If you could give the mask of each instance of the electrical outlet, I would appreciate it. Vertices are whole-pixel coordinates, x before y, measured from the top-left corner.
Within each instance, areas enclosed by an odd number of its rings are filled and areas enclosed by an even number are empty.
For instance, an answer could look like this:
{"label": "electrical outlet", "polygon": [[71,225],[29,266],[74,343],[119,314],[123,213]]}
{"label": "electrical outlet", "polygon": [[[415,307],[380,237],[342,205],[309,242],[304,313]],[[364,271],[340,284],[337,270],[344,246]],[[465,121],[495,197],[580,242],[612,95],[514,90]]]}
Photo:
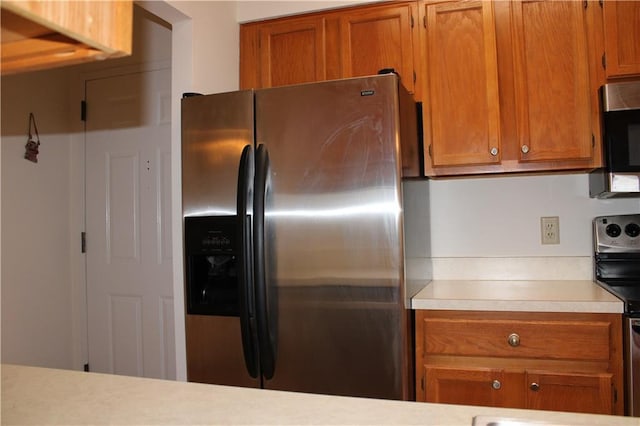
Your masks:
{"label": "electrical outlet", "polygon": [[540,217],[541,229],[541,244],[560,244],[559,223],[559,216],[554,216],[552,217]]}

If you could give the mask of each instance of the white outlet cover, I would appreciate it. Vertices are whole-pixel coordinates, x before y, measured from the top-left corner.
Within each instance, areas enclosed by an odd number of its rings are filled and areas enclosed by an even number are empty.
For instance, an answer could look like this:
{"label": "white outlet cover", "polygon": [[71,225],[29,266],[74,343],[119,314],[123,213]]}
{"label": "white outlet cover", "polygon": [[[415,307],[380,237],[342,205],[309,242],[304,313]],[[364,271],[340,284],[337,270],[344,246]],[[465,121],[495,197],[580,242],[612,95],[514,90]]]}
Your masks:
{"label": "white outlet cover", "polygon": [[552,216],[550,217],[540,217],[541,231],[541,244],[560,244],[559,223],[559,216]]}

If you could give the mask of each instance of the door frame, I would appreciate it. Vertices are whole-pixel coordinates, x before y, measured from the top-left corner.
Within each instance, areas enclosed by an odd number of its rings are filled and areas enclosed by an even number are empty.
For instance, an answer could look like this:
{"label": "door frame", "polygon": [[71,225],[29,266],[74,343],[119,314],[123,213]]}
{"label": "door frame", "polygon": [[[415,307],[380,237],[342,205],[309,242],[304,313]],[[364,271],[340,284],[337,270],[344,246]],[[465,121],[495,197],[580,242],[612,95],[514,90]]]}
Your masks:
{"label": "door frame", "polygon": [[170,64],[165,61],[112,68],[105,62],[105,69],[88,72],[74,71],[70,74],[70,92],[68,108],[71,112],[70,161],[69,179],[70,185],[70,212],[69,220],[71,237],[70,258],[70,269],[71,273],[70,292],[72,310],[70,317],[72,332],[72,369],[81,371],[88,362],[88,346],[86,257],[81,251],[80,235],[86,230],[85,215],[85,124],[80,118],[80,105],[85,96],[85,81],[97,78],[103,78],[138,71],[146,71],[169,65],[171,69],[171,154],[172,231],[173,241],[172,256],[174,307],[174,320],[176,355],[176,380],[186,381],[186,355],[184,325],[185,321],[184,312],[182,245],[180,158],[180,102],[181,94],[192,90],[193,44],[192,19],[166,2],[135,2],[141,7],[167,22],[171,25],[172,53]]}

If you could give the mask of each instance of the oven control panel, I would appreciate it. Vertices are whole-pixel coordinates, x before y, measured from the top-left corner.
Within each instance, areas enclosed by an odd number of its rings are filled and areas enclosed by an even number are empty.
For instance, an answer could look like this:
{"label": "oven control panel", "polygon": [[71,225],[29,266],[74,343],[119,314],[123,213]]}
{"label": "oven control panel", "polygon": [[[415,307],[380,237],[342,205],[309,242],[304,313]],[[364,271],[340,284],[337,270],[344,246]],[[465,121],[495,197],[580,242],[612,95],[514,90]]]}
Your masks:
{"label": "oven control panel", "polygon": [[595,253],[617,252],[619,253],[634,252],[640,252],[640,214],[632,214],[628,215],[623,215],[601,216],[594,219],[594,235]]}

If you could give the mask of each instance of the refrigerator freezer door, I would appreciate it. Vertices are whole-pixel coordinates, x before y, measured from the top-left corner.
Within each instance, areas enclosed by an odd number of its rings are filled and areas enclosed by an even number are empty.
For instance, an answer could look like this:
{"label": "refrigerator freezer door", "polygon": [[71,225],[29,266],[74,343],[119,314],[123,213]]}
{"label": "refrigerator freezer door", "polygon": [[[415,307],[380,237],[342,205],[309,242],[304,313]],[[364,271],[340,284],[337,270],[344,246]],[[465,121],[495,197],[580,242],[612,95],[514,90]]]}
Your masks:
{"label": "refrigerator freezer door", "polygon": [[256,92],[256,142],[268,148],[270,164],[270,183],[265,210],[265,242],[268,310],[271,316],[272,336],[277,336],[274,378],[263,381],[266,388],[367,397],[406,399],[411,398],[411,367],[409,314],[404,308],[403,291],[404,273],[399,140],[398,81],[394,75],[372,77],[261,90]]}
{"label": "refrigerator freezer door", "polygon": [[254,130],[253,121],[253,91],[235,92],[186,98],[182,102],[182,180],[183,216],[208,216],[235,215],[237,206],[237,188],[239,165],[242,152],[246,145],[253,145]]}
{"label": "refrigerator freezer door", "polygon": [[[239,171],[242,152],[246,146],[253,146],[254,124],[253,91],[237,92],[187,98],[182,100],[182,163],[183,217],[236,217],[239,228],[241,221],[238,217],[238,188],[245,186],[239,184]],[[197,382],[256,387],[260,387],[260,378],[251,378],[245,363],[242,335],[240,316],[242,305],[234,312],[221,315],[186,314],[187,380]],[[185,259],[185,282],[189,286],[189,278],[196,276],[188,270],[191,259]],[[203,247],[209,245],[222,238],[214,235],[202,242]],[[228,256],[239,256],[240,247],[233,247]],[[241,258],[233,258],[233,264],[242,265]],[[210,261],[216,260],[207,253],[201,253]],[[255,336],[248,336],[254,340],[253,347],[258,346]],[[236,268],[238,275],[245,268]],[[253,176],[249,176],[248,181],[253,182]],[[235,245],[243,245],[238,239]],[[238,285],[242,285],[241,280],[237,279]]]}

